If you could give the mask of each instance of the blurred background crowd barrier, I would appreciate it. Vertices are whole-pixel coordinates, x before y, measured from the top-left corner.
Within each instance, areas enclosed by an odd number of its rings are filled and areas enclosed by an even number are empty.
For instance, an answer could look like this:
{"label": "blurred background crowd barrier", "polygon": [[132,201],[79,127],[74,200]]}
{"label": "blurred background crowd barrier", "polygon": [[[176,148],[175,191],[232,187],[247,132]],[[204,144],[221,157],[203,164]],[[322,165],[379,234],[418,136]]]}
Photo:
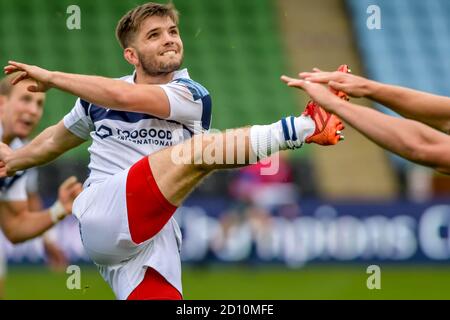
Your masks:
{"label": "blurred background crowd barrier", "polygon": [[[450,205],[433,202],[418,204],[408,202],[376,203],[323,203],[315,201],[305,202],[298,207],[298,215],[285,216],[287,209],[273,208],[270,212],[258,207],[247,207],[245,212],[231,215],[229,203],[221,198],[207,200],[201,199],[191,199],[188,204],[180,209],[176,217],[183,232],[182,261],[193,264],[216,263],[230,264],[234,263],[251,265],[267,263],[292,267],[301,267],[308,263],[327,262],[335,264],[341,262],[380,263],[386,262],[417,263],[448,263],[450,259],[450,244],[448,240],[448,226],[450,222]],[[69,218],[54,229],[52,236],[56,238],[69,259],[72,263],[89,262],[80,240],[78,225],[74,218]],[[2,243],[12,263],[41,263],[45,260],[41,239],[37,239],[13,246],[1,237]]]}

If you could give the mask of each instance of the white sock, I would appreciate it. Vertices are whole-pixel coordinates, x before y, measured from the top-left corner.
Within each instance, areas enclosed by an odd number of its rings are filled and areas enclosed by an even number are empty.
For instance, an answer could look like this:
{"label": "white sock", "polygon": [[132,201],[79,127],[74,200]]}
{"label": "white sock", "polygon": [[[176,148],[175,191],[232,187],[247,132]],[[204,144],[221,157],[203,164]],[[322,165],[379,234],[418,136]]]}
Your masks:
{"label": "white sock", "polygon": [[269,125],[255,125],[250,128],[250,142],[258,161],[267,157],[281,150],[301,148],[306,138],[314,133],[315,129],[315,122],[308,116],[302,115],[298,117],[291,116]]}

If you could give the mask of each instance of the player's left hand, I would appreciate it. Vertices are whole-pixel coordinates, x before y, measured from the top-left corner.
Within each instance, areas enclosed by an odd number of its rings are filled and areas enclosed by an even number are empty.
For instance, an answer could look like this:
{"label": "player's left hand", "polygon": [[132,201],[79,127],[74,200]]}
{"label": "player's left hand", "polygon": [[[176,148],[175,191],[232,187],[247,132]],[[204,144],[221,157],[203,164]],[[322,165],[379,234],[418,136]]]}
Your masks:
{"label": "player's left hand", "polygon": [[53,241],[46,237],[45,238],[44,236],[43,241],[44,248],[48,262],[49,265],[52,270],[57,271],[63,271],[67,267],[68,263],[67,259],[64,253],[58,245]]}
{"label": "player's left hand", "polygon": [[284,82],[290,87],[295,87],[304,90],[311,98],[314,101],[329,112],[334,113],[335,108],[343,101],[331,92],[328,88],[323,85],[316,83],[299,79],[291,78],[283,75],[280,79]]}
{"label": "player's left hand", "polygon": [[14,85],[25,79],[32,79],[36,81],[36,84],[28,86],[28,90],[31,92],[45,92],[51,88],[51,82],[52,72],[48,70],[39,67],[18,62],[14,61],[8,61],[8,65],[4,67],[4,74],[10,74],[15,72],[19,72],[17,76],[12,80],[12,84]]}
{"label": "player's left hand", "polygon": [[71,176],[64,181],[59,188],[58,199],[61,203],[66,211],[69,215],[72,211],[73,203],[76,197],[81,193],[82,189],[82,185],[75,176]]}
{"label": "player's left hand", "polygon": [[328,84],[329,87],[337,90],[342,91],[351,96],[357,98],[369,96],[371,91],[370,89],[372,81],[362,77],[354,75],[349,72],[343,72],[339,71],[329,72],[323,71],[317,68],[313,68],[313,72],[303,72],[299,73],[300,78],[306,81],[317,83]]}

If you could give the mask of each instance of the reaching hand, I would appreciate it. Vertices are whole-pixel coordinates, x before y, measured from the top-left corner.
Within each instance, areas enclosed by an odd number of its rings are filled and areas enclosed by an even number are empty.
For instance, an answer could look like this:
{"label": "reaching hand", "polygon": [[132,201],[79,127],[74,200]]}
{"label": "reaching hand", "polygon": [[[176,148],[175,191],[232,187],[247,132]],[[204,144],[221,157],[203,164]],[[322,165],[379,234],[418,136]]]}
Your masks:
{"label": "reaching hand", "polygon": [[331,72],[325,72],[320,70],[314,67],[313,72],[303,72],[299,73],[300,78],[306,81],[317,83],[328,84],[332,88],[336,90],[342,91],[353,97],[364,97],[370,94],[369,85],[371,81],[365,78],[347,73],[339,71]]}
{"label": "reaching hand", "polygon": [[14,85],[25,79],[32,79],[36,81],[36,84],[28,86],[28,90],[31,92],[45,92],[51,88],[51,82],[52,72],[48,70],[39,67],[13,61],[9,61],[7,66],[4,67],[4,74],[10,74],[15,72],[19,72],[17,76],[12,80],[12,84]]}
{"label": "reaching hand", "polygon": [[291,78],[286,76],[282,76],[281,79],[284,82],[290,87],[295,87],[304,90],[311,98],[315,102],[328,111],[333,113],[336,106],[342,101],[339,97],[332,93],[329,89],[322,85],[317,83],[312,83],[312,82],[299,79]]}
{"label": "reaching hand", "polygon": [[66,211],[69,215],[72,211],[72,209],[73,203],[76,197],[81,193],[82,189],[82,184],[78,182],[76,177],[72,176],[71,176],[63,182],[59,188],[59,194],[58,199],[61,203]]}

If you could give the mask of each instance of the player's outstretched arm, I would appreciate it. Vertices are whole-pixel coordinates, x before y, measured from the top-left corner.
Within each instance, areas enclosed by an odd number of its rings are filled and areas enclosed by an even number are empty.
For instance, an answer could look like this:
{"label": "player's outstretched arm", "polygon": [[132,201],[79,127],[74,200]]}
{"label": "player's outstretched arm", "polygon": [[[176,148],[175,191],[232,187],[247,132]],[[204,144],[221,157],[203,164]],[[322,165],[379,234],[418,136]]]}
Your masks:
{"label": "player's outstretched arm", "polygon": [[338,98],[322,85],[302,80],[283,77],[282,80],[292,87],[300,88],[306,91],[311,97],[315,101],[328,111],[334,113],[346,122],[378,145],[416,163],[432,167],[437,170],[446,174],[450,174],[450,137],[419,122],[412,120],[398,118],[386,115],[380,112],[344,101]]}
{"label": "player's outstretched arm", "polygon": [[36,137],[28,144],[21,148],[13,151],[6,144],[0,143],[0,177],[11,176],[15,174],[15,172],[29,168],[45,164],[52,161],[65,152],[79,145],[85,141],[75,135],[65,128],[63,121],[60,121],[59,123],[46,129]]}
{"label": "player's outstretched arm", "polygon": [[28,210],[28,205],[27,201],[6,201],[0,202],[0,207],[1,211],[0,218],[0,226],[7,238],[13,243],[17,243],[25,241],[40,235],[50,228],[56,223],[71,213],[73,202],[77,195],[82,191],[82,187],[75,177],[70,177],[63,182],[59,189],[58,200],[52,207],[46,210],[38,212],[36,211],[32,212]]}
{"label": "player's outstretched arm", "polygon": [[325,83],[335,89],[343,91],[354,97],[366,97],[390,108],[405,117],[425,123],[443,132],[450,133],[450,98],[431,94],[403,87],[384,84],[361,77],[340,72],[323,72],[318,69],[314,69],[315,72],[304,72],[300,73],[300,77],[308,81],[320,83]]}
{"label": "player's outstretched arm", "polygon": [[7,74],[14,72],[21,71],[19,75],[13,80],[13,85],[24,79],[31,78],[37,81],[37,85],[32,85],[28,89],[33,92],[44,92],[51,88],[56,88],[72,94],[92,103],[112,109],[145,113],[166,119],[170,114],[170,109],[169,100],[165,92],[160,86],[156,85],[143,84],[133,85],[121,80],[116,80],[98,76],[82,75],[50,71],[39,67],[11,61],[4,69]]}

